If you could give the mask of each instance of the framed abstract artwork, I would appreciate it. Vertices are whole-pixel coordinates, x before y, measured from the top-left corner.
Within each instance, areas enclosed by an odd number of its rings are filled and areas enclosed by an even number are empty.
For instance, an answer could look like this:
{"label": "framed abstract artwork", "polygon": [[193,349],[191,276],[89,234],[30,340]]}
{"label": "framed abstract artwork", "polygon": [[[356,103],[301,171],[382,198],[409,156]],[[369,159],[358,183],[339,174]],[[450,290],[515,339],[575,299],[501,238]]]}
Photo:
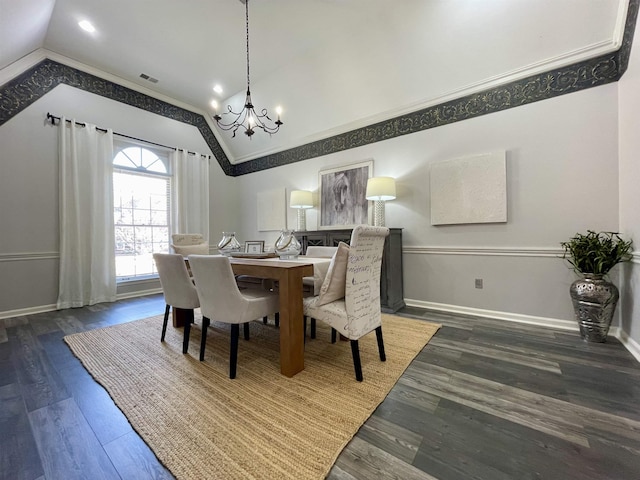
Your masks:
{"label": "framed abstract artwork", "polygon": [[318,217],[318,229],[352,228],[360,224],[370,224],[371,209],[366,198],[366,191],[367,181],[373,174],[373,160],[319,171],[319,199],[320,213]]}

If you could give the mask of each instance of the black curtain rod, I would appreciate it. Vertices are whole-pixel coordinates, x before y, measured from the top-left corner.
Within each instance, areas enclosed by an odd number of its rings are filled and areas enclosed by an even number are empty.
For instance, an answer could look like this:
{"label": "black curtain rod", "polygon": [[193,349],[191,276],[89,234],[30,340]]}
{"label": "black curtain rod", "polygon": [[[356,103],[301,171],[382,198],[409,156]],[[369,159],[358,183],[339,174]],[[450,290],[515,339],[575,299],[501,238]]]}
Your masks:
{"label": "black curtain rod", "polygon": [[[172,147],[138,138],[124,134],[113,132],[115,136],[116,135],[130,139],[165,148],[176,150],[184,150],[176,147]],[[48,111],[47,115],[47,119],[50,120],[51,124],[55,125],[56,120],[61,120],[61,117],[52,115]],[[84,127],[87,125],[81,122],[75,121],[76,125]],[[97,130],[106,133],[107,131],[105,128],[96,127]],[[199,154],[203,157],[210,159],[210,156],[206,154]],[[188,154],[195,155],[196,152],[187,151]],[[69,124],[73,121],[69,119],[65,119]]]}

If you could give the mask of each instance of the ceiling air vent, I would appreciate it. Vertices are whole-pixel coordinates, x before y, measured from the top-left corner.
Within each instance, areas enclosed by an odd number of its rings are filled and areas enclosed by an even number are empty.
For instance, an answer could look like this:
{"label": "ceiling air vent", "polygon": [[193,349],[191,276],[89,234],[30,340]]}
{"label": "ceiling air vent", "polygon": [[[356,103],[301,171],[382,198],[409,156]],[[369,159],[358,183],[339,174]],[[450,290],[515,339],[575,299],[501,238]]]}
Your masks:
{"label": "ceiling air vent", "polygon": [[142,73],[140,74],[140,78],[147,80],[152,83],[158,83],[158,80],[155,78],[149,76],[149,75]]}

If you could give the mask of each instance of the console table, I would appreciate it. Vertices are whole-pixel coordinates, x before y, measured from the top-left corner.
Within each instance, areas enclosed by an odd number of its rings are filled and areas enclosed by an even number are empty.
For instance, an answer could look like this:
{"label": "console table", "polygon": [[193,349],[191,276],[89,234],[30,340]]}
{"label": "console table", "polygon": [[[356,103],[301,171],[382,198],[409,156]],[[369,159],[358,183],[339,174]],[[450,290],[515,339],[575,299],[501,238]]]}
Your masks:
{"label": "console table", "polygon": [[[403,291],[402,241],[402,228],[390,228],[390,234],[385,240],[381,270],[380,298],[382,311],[386,313],[393,313],[405,306]],[[306,253],[307,246],[337,246],[341,240],[349,245],[352,229],[337,229],[333,230],[303,231],[295,232],[296,237],[302,246],[302,254]]]}

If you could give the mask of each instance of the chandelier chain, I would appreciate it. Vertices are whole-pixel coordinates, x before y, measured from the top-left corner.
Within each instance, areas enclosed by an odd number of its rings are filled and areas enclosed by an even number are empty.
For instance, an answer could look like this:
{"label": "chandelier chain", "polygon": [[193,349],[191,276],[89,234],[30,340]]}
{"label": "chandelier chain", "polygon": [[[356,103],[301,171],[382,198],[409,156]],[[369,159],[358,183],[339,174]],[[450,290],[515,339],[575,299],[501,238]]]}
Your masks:
{"label": "chandelier chain", "polygon": [[249,44],[249,15],[248,6],[249,0],[245,0],[245,7],[246,15],[245,13],[246,23],[246,44],[247,76],[247,90],[249,90],[250,84],[250,67]]}

